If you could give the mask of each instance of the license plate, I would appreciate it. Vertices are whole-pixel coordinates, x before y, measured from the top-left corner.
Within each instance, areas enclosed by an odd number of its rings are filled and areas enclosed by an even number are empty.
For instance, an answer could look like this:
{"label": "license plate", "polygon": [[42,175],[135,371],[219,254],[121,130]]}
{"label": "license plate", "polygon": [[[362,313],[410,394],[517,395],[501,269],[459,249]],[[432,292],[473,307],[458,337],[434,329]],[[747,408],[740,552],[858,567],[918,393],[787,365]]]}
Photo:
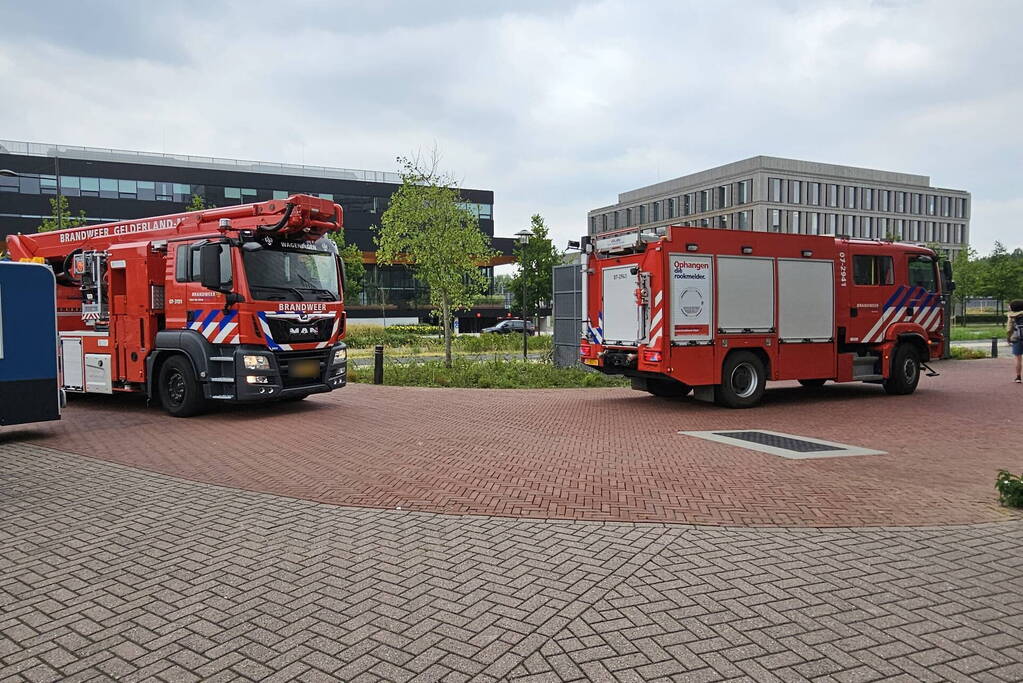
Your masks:
{"label": "license plate", "polygon": [[308,378],[318,376],[320,372],[319,360],[311,359],[313,360],[301,360],[291,361],[289,368],[289,374],[293,377]]}
{"label": "license plate", "polygon": [[585,364],[593,366],[597,366],[599,362],[598,363],[598,359],[586,358],[581,361]]}

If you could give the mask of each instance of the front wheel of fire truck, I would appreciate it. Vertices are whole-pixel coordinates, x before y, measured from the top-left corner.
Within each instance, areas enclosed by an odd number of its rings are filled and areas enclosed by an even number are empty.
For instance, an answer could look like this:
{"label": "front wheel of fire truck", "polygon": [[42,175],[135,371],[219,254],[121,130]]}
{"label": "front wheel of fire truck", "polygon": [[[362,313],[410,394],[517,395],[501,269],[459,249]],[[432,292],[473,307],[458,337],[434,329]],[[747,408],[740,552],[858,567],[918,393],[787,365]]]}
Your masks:
{"label": "front wheel of fire truck", "polygon": [[897,346],[892,358],[889,378],[883,381],[883,385],[886,392],[891,395],[906,395],[914,392],[920,379],[920,362],[917,351],[910,344],[902,343]]}
{"label": "front wheel of fire truck", "polygon": [[198,383],[190,361],[185,356],[175,355],[165,361],[160,370],[159,377],[159,396],[164,409],[171,415],[177,417],[187,417],[195,415],[203,411],[205,407],[205,400],[202,394],[202,389]]}
{"label": "front wheel of fire truck", "polygon": [[714,387],[714,400],[719,405],[734,408],[749,408],[759,404],[765,391],[766,373],[764,362],[755,354],[748,351],[738,351],[729,355],[724,364],[721,384]]}

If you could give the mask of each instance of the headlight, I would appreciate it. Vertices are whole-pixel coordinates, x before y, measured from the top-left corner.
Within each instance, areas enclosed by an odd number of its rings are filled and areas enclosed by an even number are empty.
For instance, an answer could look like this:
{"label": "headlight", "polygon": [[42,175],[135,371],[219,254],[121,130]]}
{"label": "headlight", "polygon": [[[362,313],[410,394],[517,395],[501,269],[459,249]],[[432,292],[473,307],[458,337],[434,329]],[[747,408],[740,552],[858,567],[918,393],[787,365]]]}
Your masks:
{"label": "headlight", "polygon": [[335,351],[332,363],[333,364],[344,362],[347,360],[347,348],[340,348]]}
{"label": "headlight", "polygon": [[268,357],[261,355],[245,355],[243,358],[244,367],[249,370],[270,370],[270,365]]}

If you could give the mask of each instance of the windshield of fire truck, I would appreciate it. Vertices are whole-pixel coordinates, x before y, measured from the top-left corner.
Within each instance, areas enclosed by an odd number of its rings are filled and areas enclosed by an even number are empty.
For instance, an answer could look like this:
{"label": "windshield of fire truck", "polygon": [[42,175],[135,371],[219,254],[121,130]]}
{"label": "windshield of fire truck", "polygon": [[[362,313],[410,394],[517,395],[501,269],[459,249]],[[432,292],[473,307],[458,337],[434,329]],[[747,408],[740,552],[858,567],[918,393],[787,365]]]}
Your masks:
{"label": "windshield of fire truck", "polygon": [[243,259],[250,292],[253,297],[260,300],[321,301],[339,301],[337,260],[334,254],[322,252],[273,249],[262,249],[257,251],[243,251]]}

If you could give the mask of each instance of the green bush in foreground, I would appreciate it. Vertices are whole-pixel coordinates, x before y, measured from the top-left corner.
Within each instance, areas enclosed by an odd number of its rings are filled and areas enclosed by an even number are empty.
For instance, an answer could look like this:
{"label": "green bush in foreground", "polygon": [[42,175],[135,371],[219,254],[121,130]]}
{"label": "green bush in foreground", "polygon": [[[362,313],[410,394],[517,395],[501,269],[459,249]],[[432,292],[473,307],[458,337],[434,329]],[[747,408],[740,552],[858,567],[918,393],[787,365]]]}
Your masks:
{"label": "green bush in foreground", "polygon": [[965,347],[953,346],[950,350],[950,354],[953,359],[959,360],[980,359],[989,357],[984,350]]}
{"label": "green bush in foreground", "polygon": [[[618,377],[612,377],[581,368],[559,368],[546,363],[495,361],[473,362],[455,358],[452,368],[445,368],[442,362],[389,363],[384,367],[384,384],[402,386],[468,388],[501,388],[505,389],[540,388],[624,387],[629,385],[628,380]],[[371,383],[373,375],[372,367],[349,367],[349,382]]]}
{"label": "green bush in foreground", "polygon": [[1005,470],[999,470],[996,480],[996,488],[999,493],[999,502],[1003,505],[1013,507],[1023,507],[1023,478],[1012,474]]}

